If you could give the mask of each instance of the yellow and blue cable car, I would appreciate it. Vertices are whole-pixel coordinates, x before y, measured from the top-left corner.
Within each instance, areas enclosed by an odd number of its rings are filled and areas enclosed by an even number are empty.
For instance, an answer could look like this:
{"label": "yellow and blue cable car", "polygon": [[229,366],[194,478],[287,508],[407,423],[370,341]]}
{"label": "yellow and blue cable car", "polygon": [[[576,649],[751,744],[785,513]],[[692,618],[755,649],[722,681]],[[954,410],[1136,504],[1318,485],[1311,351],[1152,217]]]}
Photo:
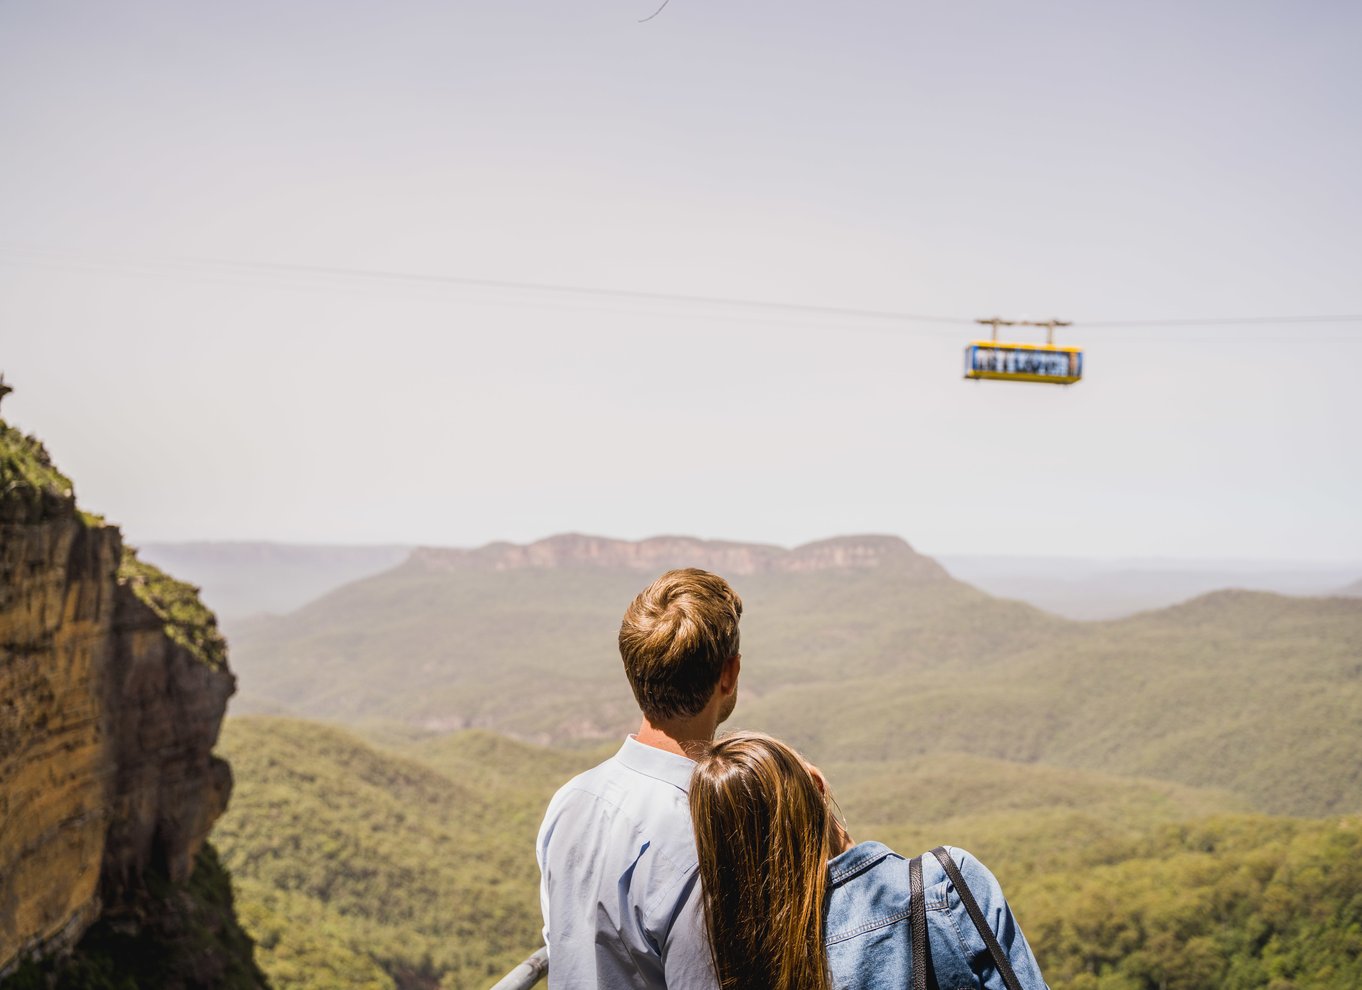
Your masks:
{"label": "yellow and blue cable car", "polygon": [[[965,379],[1035,382],[1068,385],[1082,380],[1083,353],[1080,347],[1054,345],[1053,340],[1054,327],[1069,326],[1068,322],[1053,320],[1042,322],[1012,321],[994,318],[975,322],[993,326],[993,339],[972,341],[965,349]],[[1000,342],[997,338],[998,326],[1044,326],[1049,331],[1044,345],[1013,342]]]}

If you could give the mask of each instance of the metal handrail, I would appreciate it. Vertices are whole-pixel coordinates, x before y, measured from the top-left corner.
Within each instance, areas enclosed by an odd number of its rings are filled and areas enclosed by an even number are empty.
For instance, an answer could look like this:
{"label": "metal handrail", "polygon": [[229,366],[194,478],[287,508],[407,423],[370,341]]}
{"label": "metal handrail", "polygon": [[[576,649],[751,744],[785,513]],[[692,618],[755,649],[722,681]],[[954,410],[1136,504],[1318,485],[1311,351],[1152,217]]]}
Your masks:
{"label": "metal handrail", "polygon": [[528,990],[545,977],[548,971],[548,953],[546,947],[540,947],[493,986],[490,990]]}

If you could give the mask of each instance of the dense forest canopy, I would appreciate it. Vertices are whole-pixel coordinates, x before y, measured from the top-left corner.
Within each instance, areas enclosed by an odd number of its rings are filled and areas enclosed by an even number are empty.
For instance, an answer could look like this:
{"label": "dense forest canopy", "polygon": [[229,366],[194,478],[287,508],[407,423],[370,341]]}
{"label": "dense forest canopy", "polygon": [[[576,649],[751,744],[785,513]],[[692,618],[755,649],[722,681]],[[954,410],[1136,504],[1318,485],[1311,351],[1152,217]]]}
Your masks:
{"label": "dense forest canopy", "polygon": [[[946,841],[971,849],[998,873],[1054,990],[1173,990],[1323,988],[1351,990],[1362,984],[1362,820],[1355,816],[1310,820],[1249,814],[1234,794],[1082,771],[947,754],[863,767],[831,764],[826,768],[856,839],[875,838],[912,853]],[[318,722],[253,717],[228,720],[222,746],[238,772],[238,793],[214,838],[235,878],[243,924],[258,941],[257,954],[278,989],[486,987],[538,944],[540,924],[533,842],[543,806],[559,782],[613,750],[548,750],[476,730],[431,737],[375,726],[381,745]]]}

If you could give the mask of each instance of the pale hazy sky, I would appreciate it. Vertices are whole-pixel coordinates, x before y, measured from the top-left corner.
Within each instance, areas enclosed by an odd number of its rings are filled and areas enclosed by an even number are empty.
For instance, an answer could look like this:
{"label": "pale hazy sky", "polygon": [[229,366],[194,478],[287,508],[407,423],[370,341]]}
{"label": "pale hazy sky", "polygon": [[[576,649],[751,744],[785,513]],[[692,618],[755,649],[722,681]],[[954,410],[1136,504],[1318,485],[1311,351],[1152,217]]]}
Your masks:
{"label": "pale hazy sky", "polygon": [[[897,533],[928,552],[1362,559],[1362,323],[1083,329],[1084,320],[1362,313],[1362,5],[1351,3],[938,4],[677,0],[646,24],[655,0],[384,3],[32,3],[0,2],[0,368],[17,388],[2,413],[45,439],[86,506],[121,524],[132,542],[195,538],[471,544],[575,530],[629,538],[669,532],[786,544],[862,530]],[[321,267],[952,316],[1060,316],[1080,323],[1061,340],[1087,346],[1087,380],[1071,388],[965,382],[959,377],[969,326],[332,274]]]}

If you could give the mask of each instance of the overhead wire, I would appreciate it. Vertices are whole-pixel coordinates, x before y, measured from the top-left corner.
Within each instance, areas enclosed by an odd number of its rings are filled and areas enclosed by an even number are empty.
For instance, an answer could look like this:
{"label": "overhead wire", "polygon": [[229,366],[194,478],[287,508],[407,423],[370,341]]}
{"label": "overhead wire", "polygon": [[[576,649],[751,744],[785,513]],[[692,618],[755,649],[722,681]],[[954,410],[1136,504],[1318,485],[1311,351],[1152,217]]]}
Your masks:
{"label": "overhead wire", "polygon": [[1088,328],[1111,328],[1165,326],[1200,326],[1223,325],[1339,323],[1362,322],[1362,314],[1334,314],[1330,315],[1251,316],[1200,318],[1178,318],[1166,319],[1081,321],[1081,326]]}
{"label": "overhead wire", "polygon": [[[979,324],[976,318],[864,308],[585,286],[556,283],[305,264],[202,258],[120,260],[47,248],[0,245],[0,263],[82,269],[91,268],[138,274],[229,274],[267,277],[276,275],[345,280],[358,283],[439,286],[566,297],[583,301],[604,300],[650,304],[723,307],[760,317],[778,315],[859,320],[880,323],[908,323],[962,326]],[[1362,323],[1362,313],[1255,316],[1159,317],[1146,319],[1072,320],[1074,330],[1271,325],[1296,325]],[[1362,338],[1335,337],[1310,339],[1349,341]],[[1248,342],[1268,341],[1272,338],[1248,338]]]}
{"label": "overhead wire", "polygon": [[906,322],[965,325],[974,323],[971,318],[909,313],[853,307],[818,305],[700,295],[582,286],[542,282],[300,264],[197,258],[122,261],[43,250],[17,249],[0,244],[0,263],[70,268],[91,268],[150,274],[198,272],[212,274],[298,275],[384,284],[396,283],[417,286],[438,286],[557,295],[586,300],[603,299],[635,302],[725,307],[765,314],[785,314],[885,322]]}

